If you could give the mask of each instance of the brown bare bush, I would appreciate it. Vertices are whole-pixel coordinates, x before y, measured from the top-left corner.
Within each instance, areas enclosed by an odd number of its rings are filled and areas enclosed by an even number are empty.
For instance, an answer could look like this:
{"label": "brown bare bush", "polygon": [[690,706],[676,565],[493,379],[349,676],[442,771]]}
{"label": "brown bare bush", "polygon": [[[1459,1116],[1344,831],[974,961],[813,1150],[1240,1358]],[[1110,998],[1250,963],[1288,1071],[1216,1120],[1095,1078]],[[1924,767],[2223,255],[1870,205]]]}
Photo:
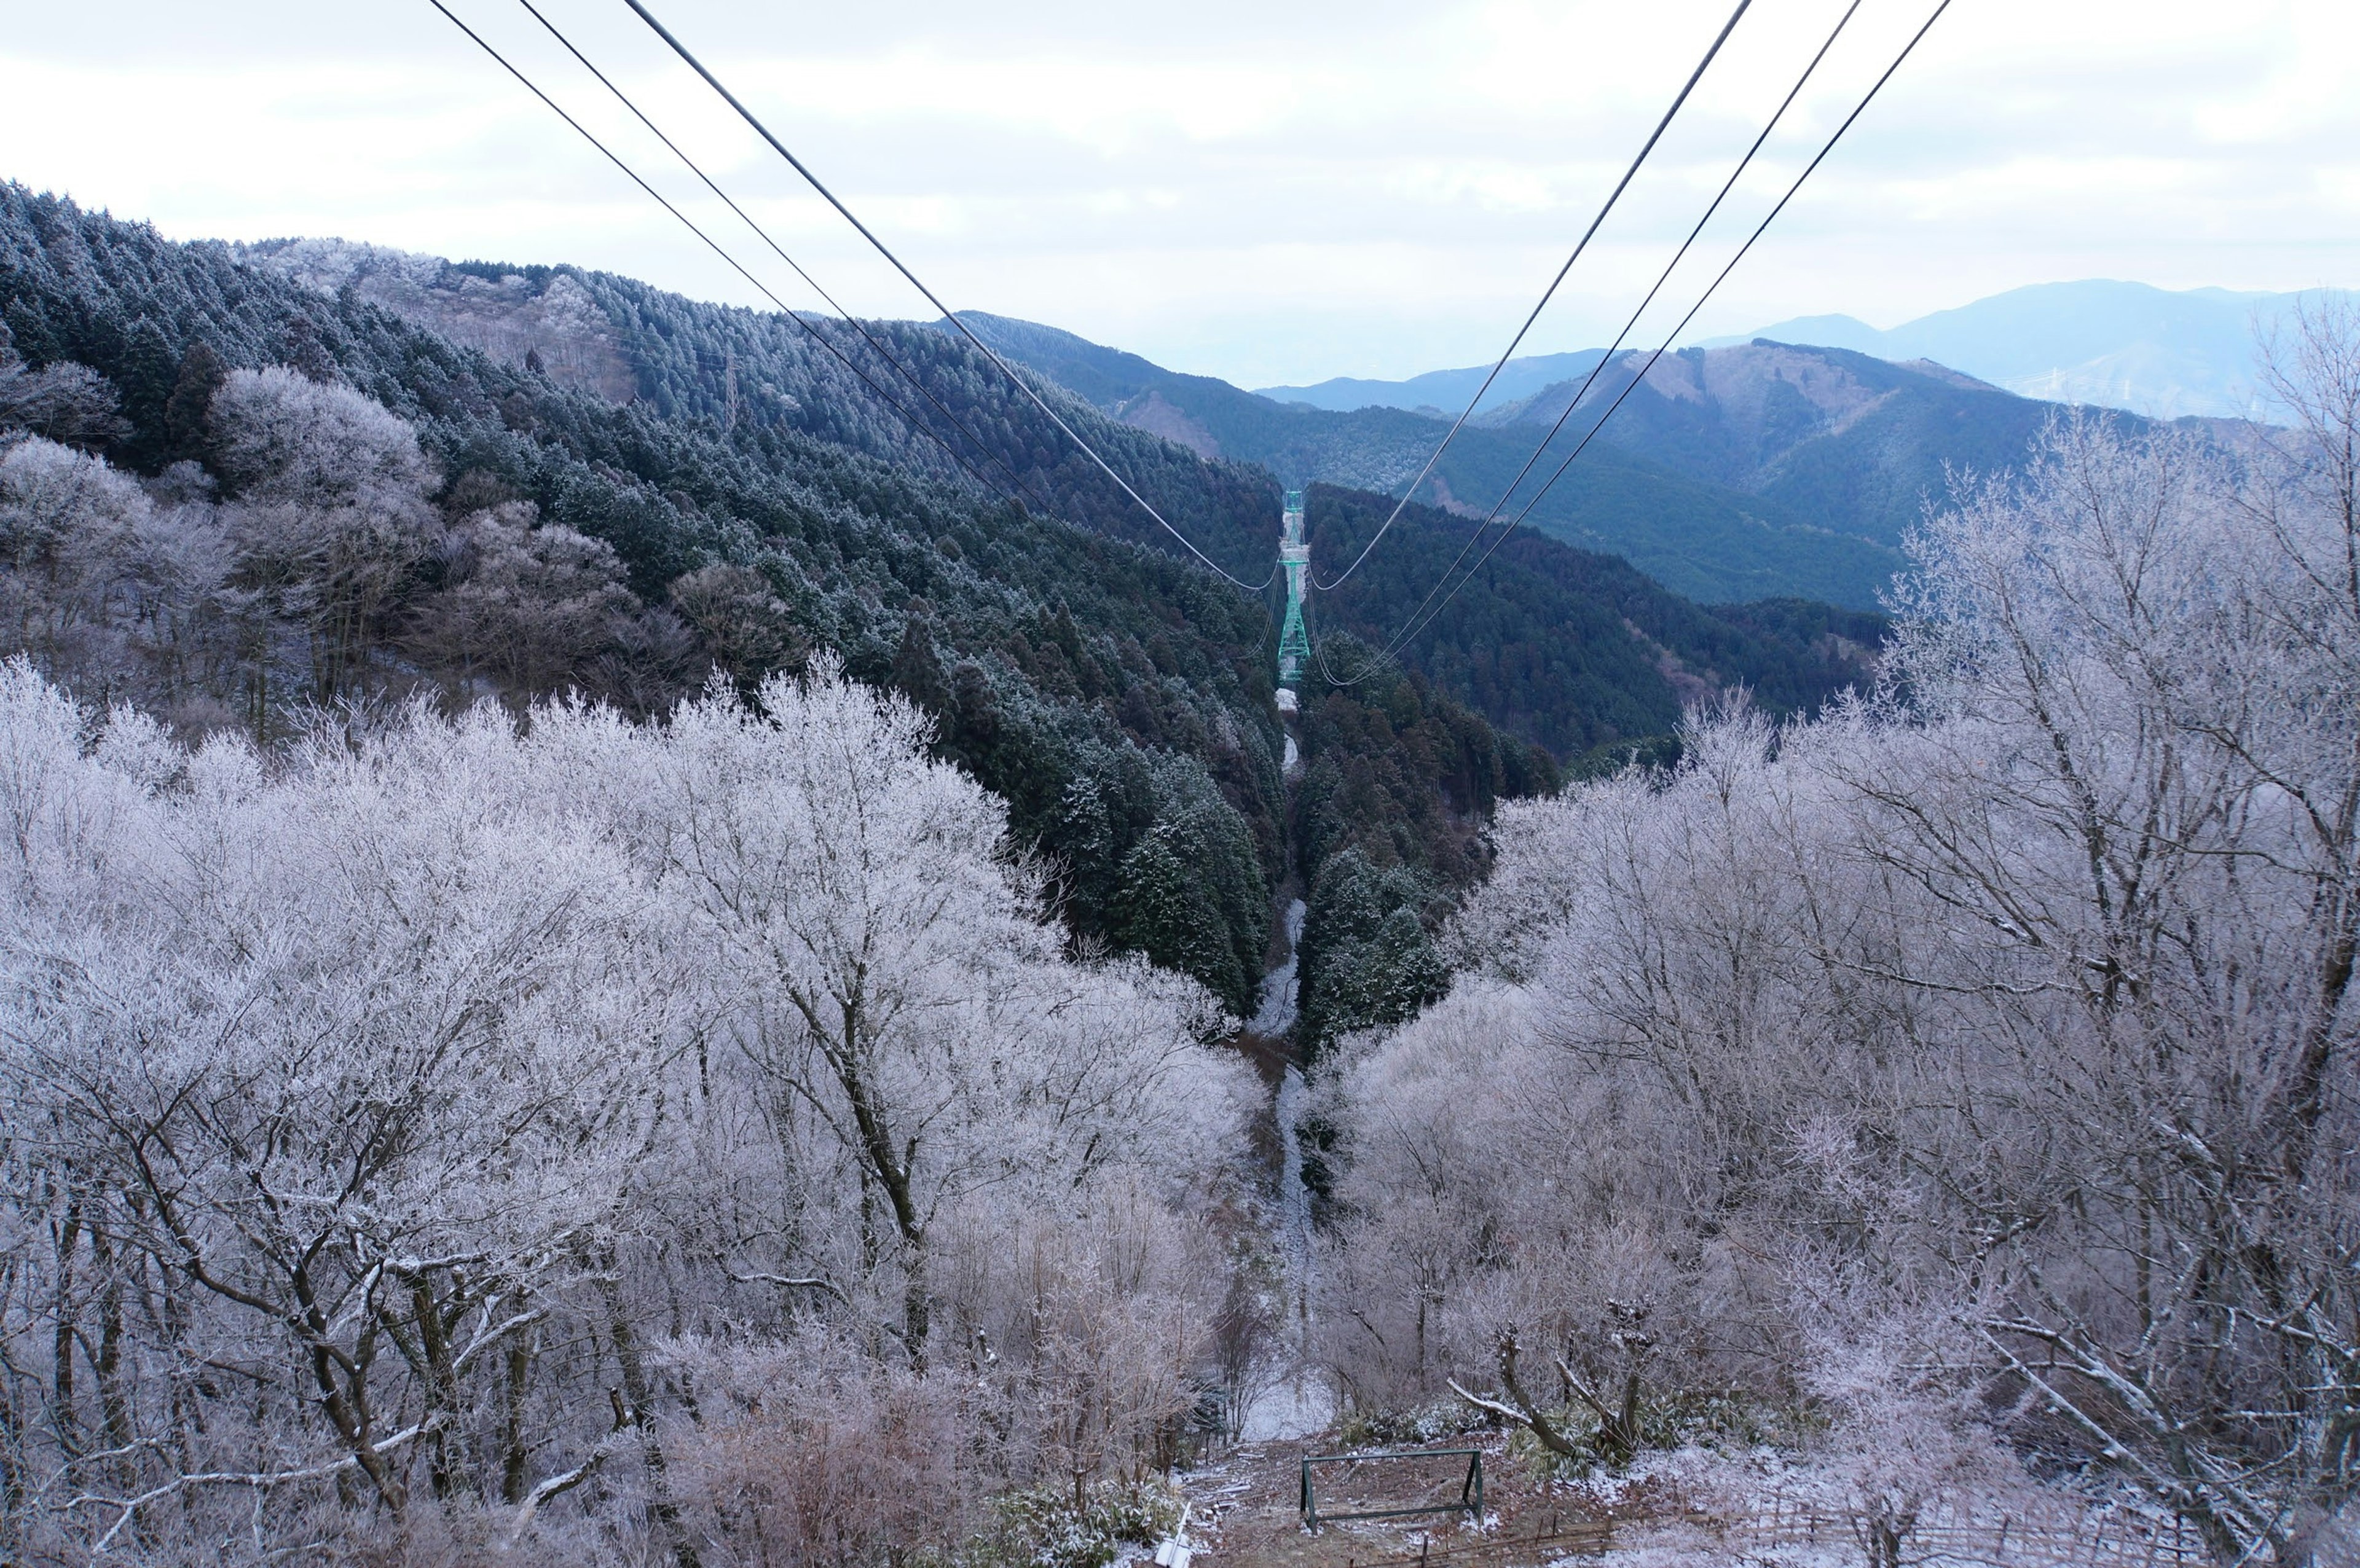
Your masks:
{"label": "brown bare bush", "polygon": [[954,1375],[875,1363],[836,1334],[814,1325],[783,1342],[757,1348],[695,1341],[672,1347],[673,1369],[696,1387],[705,1421],[680,1447],[679,1465],[683,1491],[704,1498],[712,1534],[741,1563],[759,1566],[866,1563],[926,1548],[948,1551],[976,1524],[988,1479],[962,1418],[965,1391]]}

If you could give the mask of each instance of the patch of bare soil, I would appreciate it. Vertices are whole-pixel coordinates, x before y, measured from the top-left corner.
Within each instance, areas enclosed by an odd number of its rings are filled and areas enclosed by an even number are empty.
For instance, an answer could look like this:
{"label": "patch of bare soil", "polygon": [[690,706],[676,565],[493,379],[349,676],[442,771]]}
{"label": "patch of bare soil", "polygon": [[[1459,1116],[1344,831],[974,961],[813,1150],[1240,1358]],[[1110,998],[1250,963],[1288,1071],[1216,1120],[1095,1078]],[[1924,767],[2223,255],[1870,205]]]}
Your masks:
{"label": "patch of bare soil", "polygon": [[1192,416],[1165,399],[1160,390],[1152,392],[1120,408],[1117,416],[1121,421],[1184,445],[1208,461],[1220,457],[1220,449],[1217,438]]}

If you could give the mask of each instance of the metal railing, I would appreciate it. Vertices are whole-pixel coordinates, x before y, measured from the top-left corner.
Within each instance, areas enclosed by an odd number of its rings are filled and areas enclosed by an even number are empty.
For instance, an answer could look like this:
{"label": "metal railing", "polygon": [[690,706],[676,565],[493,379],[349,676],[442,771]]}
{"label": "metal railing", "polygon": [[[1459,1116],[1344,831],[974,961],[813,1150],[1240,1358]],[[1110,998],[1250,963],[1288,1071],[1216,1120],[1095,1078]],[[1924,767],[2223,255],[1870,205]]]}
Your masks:
{"label": "metal railing", "polygon": [[[1480,1523],[1484,1510],[1481,1449],[1467,1448],[1351,1454],[1306,1455],[1301,1460],[1301,1511],[1306,1528],[1316,1530],[1323,1522],[1394,1519],[1448,1513],[1468,1514]],[[1464,1457],[1468,1461],[1458,1500],[1404,1507],[1322,1513],[1319,1506],[1314,1465],[1349,1465]]]}

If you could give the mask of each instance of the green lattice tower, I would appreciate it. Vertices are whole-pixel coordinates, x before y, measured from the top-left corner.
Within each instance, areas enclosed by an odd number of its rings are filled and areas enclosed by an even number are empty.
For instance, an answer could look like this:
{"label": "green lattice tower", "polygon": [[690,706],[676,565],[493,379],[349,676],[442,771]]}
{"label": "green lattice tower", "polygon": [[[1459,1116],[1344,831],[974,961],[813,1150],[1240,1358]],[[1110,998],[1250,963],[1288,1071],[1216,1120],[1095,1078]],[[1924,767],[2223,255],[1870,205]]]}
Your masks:
{"label": "green lattice tower", "polygon": [[1303,614],[1303,604],[1310,550],[1303,536],[1304,523],[1303,493],[1297,489],[1285,493],[1281,556],[1286,575],[1288,598],[1278,652],[1279,686],[1291,690],[1296,686],[1311,655]]}

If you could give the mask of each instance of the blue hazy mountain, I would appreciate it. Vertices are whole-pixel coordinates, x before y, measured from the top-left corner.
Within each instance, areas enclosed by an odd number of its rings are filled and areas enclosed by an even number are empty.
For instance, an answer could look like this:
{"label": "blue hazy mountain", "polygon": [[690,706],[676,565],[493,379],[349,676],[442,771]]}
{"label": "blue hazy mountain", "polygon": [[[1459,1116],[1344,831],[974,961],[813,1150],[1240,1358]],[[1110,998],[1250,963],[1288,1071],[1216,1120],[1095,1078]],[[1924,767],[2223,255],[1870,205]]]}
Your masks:
{"label": "blue hazy mountain", "polygon": [[2296,305],[2327,292],[2267,293],[2209,288],[2174,291],[2136,282],[2085,280],[2025,287],[1881,331],[1848,316],[1816,316],[1782,321],[1725,343],[1763,339],[1849,349],[1897,362],[1928,359],[2026,397],[2118,408],[2160,418],[2189,416],[2268,418],[2268,400],[2257,396],[2256,335],[2285,328]]}
{"label": "blue hazy mountain", "polygon": [[[2268,418],[2267,400],[2256,397],[2256,332],[2282,328],[2295,304],[2323,293],[2244,292],[2211,288],[2174,291],[2139,283],[2096,279],[2025,287],[1882,330],[1843,313],[1794,318],[1747,333],[1705,341],[1713,349],[1762,340],[1852,351],[1896,363],[1928,360],[2027,397],[2122,408],[2153,417]],[[1312,386],[1263,387],[1263,397],[1329,409],[1432,408],[1458,413],[1489,366],[1428,372],[1402,381],[1336,378]],[[1484,400],[1486,412],[1589,371],[1599,355],[1594,350],[1511,360]]]}
{"label": "blue hazy mountain", "polygon": [[[1454,418],[1481,384],[1491,366],[1487,365],[1431,372],[1396,382],[1337,376],[1309,387],[1272,387],[1259,389],[1260,395],[1276,401],[1336,411],[1349,411],[1371,407],[1446,409]],[[1602,355],[1595,349],[1511,359],[1484,397],[1482,411],[1531,397],[1550,386],[1587,374]]]}

